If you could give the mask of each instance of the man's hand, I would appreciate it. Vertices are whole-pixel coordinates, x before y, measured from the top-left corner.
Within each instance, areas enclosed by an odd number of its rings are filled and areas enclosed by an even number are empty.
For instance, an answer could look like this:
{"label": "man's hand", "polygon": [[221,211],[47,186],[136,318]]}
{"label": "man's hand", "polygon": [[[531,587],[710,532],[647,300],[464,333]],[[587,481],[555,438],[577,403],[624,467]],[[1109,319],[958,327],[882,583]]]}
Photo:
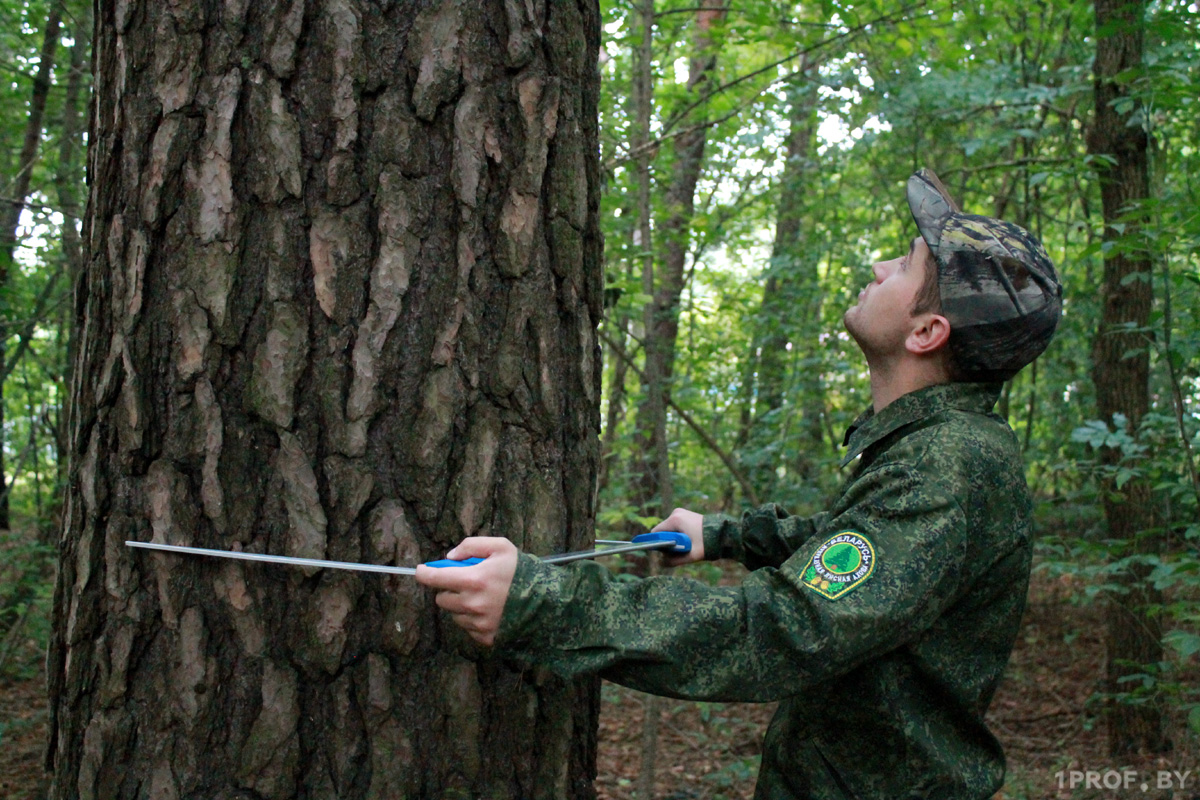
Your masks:
{"label": "man's hand", "polygon": [[652,528],[651,532],[666,531],[675,531],[685,534],[692,540],[692,550],[687,554],[675,556],[664,554],[664,564],[672,567],[704,560],[703,523],[703,515],[681,508],[675,508],[667,518]]}
{"label": "man's hand", "polygon": [[455,622],[478,642],[491,647],[495,638],[518,561],[518,551],[515,545],[505,538],[495,537],[472,537],[464,540],[447,554],[447,558],[459,560],[475,557],[487,559],[482,563],[471,567],[451,567],[435,568],[422,565],[417,566],[416,581],[437,591],[436,604],[450,613]]}

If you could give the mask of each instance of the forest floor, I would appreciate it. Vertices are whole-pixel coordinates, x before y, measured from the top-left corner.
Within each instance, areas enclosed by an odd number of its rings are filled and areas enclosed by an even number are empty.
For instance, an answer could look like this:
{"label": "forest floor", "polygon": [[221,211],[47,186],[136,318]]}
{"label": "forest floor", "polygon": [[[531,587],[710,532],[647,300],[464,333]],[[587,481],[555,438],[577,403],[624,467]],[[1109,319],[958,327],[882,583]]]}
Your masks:
{"label": "forest floor", "polygon": [[[1105,752],[1102,720],[1093,700],[1104,665],[1102,612],[1096,605],[1075,603],[1076,586],[1035,573],[1028,609],[1006,676],[992,705],[989,720],[1006,751],[1010,770],[1005,785],[995,800],[1096,800],[1100,798],[1133,797],[1155,800],[1200,798],[1200,753],[1186,733],[1178,732],[1175,753],[1165,758],[1112,759]],[[683,702],[665,699],[661,703],[655,797],[659,800],[729,800],[752,797],[760,744],[774,705]],[[13,681],[0,680],[0,800],[41,800],[45,793],[41,765],[48,720],[41,673]],[[600,800],[633,800],[640,765],[642,721],[648,696],[609,683],[604,684],[596,788]],[[1129,791],[1107,789],[1127,774],[1134,775]],[[1169,774],[1174,790],[1157,790],[1160,772]],[[1180,788],[1179,773],[1190,770]]]}

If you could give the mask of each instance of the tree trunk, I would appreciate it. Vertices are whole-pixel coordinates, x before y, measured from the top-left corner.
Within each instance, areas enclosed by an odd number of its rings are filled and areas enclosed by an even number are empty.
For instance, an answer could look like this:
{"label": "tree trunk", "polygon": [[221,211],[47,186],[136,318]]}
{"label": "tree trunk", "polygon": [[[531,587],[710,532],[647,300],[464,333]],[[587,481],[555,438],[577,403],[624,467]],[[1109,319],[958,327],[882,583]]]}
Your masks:
{"label": "tree trunk", "polygon": [[[625,413],[626,384],[628,369],[627,362],[616,354],[615,349],[609,348],[612,354],[613,374],[610,385],[601,444],[601,458],[598,491],[602,496],[608,486],[617,458],[615,447],[619,427]],[[628,332],[629,320],[625,314],[618,312],[615,325],[616,331],[614,338],[623,345]]]}
{"label": "tree trunk", "polygon": [[[1149,406],[1149,352],[1144,332],[1152,305],[1151,265],[1141,232],[1145,223],[1144,212],[1133,207],[1149,198],[1148,138],[1140,122],[1130,123],[1131,109],[1124,106],[1130,95],[1118,76],[1142,65],[1145,0],[1096,0],[1097,49],[1094,66],[1096,114],[1088,140],[1089,151],[1113,160],[1099,172],[1106,241],[1116,245],[1105,256],[1101,323],[1093,345],[1093,373],[1099,416],[1110,423],[1118,413],[1133,436]],[[1146,580],[1149,567],[1135,566],[1116,576],[1125,591],[1109,598],[1107,616],[1107,687],[1110,692],[1126,692],[1136,684],[1120,683],[1122,676],[1143,672],[1145,665],[1162,661],[1161,620],[1152,607],[1161,603],[1161,596]],[[1118,489],[1112,480],[1102,486],[1109,538],[1131,544],[1126,553],[1154,553],[1157,539],[1142,534],[1153,514],[1149,481],[1137,477]],[[1113,703],[1109,718],[1109,748],[1113,755],[1143,751],[1161,752],[1169,748],[1159,707],[1153,702],[1144,704]],[[1121,460],[1120,450],[1107,448],[1100,453],[1103,464],[1114,466]]]}
{"label": "tree trunk", "polygon": [[[87,3],[68,30],[74,41],[71,49],[70,66],[63,106],[57,169],[55,176],[56,193],[63,218],[61,229],[61,246],[68,279],[68,287],[72,291],[83,268],[83,250],[77,225],[81,217],[79,191],[82,186],[82,169],[75,152],[82,142],[79,103],[81,96],[87,97],[84,90],[88,67],[87,62],[92,32],[92,7]],[[62,403],[53,426],[54,433],[57,474],[56,486],[66,486],[68,451],[66,420],[70,417],[67,403]],[[61,382],[64,387],[71,385],[70,371],[74,363],[76,334],[69,324],[70,304],[63,303],[58,316],[58,338],[67,342]],[[57,490],[53,501],[57,510],[61,508],[61,495]],[[48,531],[53,536],[55,525]],[[61,522],[56,511],[55,519]]]}
{"label": "tree trunk", "polygon": [[[679,306],[688,251],[695,192],[702,168],[708,128],[698,123],[695,128],[673,139],[674,160],[670,168],[672,179],[664,193],[665,213],[660,229],[661,271],[649,271],[642,290],[652,298],[645,310],[645,361],[642,399],[635,421],[634,458],[636,478],[635,495],[643,515],[651,515],[659,508],[664,515],[672,510],[661,503],[660,475],[667,466],[662,463],[668,448],[665,439],[665,405],[661,395],[652,388],[661,385],[669,394],[678,330]],[[691,95],[703,90],[716,65],[710,28],[724,16],[724,0],[703,0],[697,10],[693,38],[693,53],[689,60],[688,90]],[[653,252],[651,246],[643,239],[647,253]]]}
{"label": "tree trunk", "polygon": [[[800,360],[795,394],[800,407],[803,441],[798,448],[797,468],[801,481],[811,477],[814,469],[813,456],[822,448],[824,403],[821,371],[812,364],[819,359],[820,308],[819,281],[804,223],[808,193],[807,180],[812,171],[812,145],[815,134],[816,88],[803,82],[791,90],[790,127],[784,170],[781,179],[772,254],[759,311],[747,379],[753,398],[753,413],[745,413],[739,447],[754,451],[750,462],[751,482],[763,496],[771,496],[781,461],[770,448],[783,434],[776,414],[784,405],[790,365]],[[804,74],[810,65],[806,57],[798,70]]]}
{"label": "tree trunk", "polygon": [[130,539],[402,565],[437,558],[466,535],[504,535],[535,554],[584,547],[592,540],[601,370],[595,330],[602,306],[597,119],[599,16],[595,2],[459,3],[272,0],[98,4],[86,265],[75,320],[80,332],[70,427],[71,459],[49,669],[53,798],[593,798],[598,681],[565,683],[538,670],[513,671],[472,645],[411,580],[134,552],[121,543]]}

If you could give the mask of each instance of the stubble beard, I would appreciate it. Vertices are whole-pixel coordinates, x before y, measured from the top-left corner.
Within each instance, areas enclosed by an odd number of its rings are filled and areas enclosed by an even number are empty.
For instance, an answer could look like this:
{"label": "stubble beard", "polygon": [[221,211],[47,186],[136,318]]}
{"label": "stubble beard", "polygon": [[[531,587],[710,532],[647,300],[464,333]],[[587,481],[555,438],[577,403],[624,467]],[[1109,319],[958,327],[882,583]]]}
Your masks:
{"label": "stubble beard", "polygon": [[842,320],[843,327],[852,338],[860,349],[867,355],[867,349],[861,339],[858,331],[856,331],[856,312],[861,311],[861,304],[856,304],[844,312]]}
{"label": "stubble beard", "polygon": [[858,318],[864,310],[861,304],[856,304],[844,313],[842,322],[844,328],[854,341],[870,365],[878,361],[885,355],[886,348],[878,342],[873,341],[868,332],[858,326]]}

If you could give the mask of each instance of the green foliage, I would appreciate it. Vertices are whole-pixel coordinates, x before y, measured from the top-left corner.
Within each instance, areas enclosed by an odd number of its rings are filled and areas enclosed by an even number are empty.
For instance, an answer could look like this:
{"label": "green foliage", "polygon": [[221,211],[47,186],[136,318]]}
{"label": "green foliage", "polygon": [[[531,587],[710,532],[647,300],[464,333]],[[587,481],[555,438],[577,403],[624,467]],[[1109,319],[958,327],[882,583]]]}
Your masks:
{"label": "green foliage", "polygon": [[[78,72],[80,87],[74,110],[77,125],[70,134],[74,147],[62,150],[73,50],[86,50],[90,27],[88,3],[77,0],[0,5],[0,44],[5,80],[0,83],[0,130],[5,131],[0,148],[0,193],[9,198],[14,188],[33,90],[33,79],[40,64],[48,15],[52,7],[58,7],[62,19],[36,157],[29,169],[30,188],[17,236],[17,247],[12,263],[6,262],[7,280],[0,283],[0,319],[7,337],[3,344],[4,361],[3,404],[4,480],[9,483],[14,527],[36,534],[53,523],[65,392],[66,358],[72,268],[63,249],[63,196],[79,206],[86,193],[83,185],[84,137],[88,83],[85,71]],[[59,163],[64,151],[71,155],[69,163]]]}
{"label": "green foliage", "polygon": [[727,788],[736,783],[748,782],[757,776],[761,761],[761,756],[749,756],[728,761],[717,771],[705,775],[705,780],[712,782],[714,786],[721,788]]}
{"label": "green foliage", "polygon": [[[1145,582],[1162,594],[1163,600],[1146,609],[1147,615],[1162,622],[1165,659],[1153,664],[1128,665],[1132,671],[1118,680],[1121,691],[1096,694],[1095,699],[1136,705],[1154,704],[1186,720],[1186,728],[1195,732],[1200,716],[1200,688],[1195,685],[1191,667],[1200,648],[1200,613],[1196,602],[1200,597],[1200,513],[1196,489],[1180,462],[1186,455],[1177,447],[1180,434],[1175,417],[1155,411],[1144,416],[1138,430],[1130,432],[1126,420],[1117,414],[1111,424],[1090,419],[1072,433],[1072,441],[1088,447],[1074,459],[1078,469],[1093,475],[1097,486],[1110,486],[1119,500],[1122,488],[1134,479],[1146,480],[1153,486],[1157,508],[1147,510],[1148,526],[1132,541],[1100,536],[1092,529],[1050,539],[1042,546],[1042,567],[1058,574],[1069,574],[1083,579],[1082,598],[1089,602],[1122,603],[1129,594],[1128,574],[1145,574]],[[1103,461],[1098,457],[1103,448],[1120,455],[1116,460]],[[1193,443],[1197,437],[1194,420],[1185,428]],[[1155,552],[1145,552],[1147,542],[1162,542]]]}
{"label": "green foliage", "polygon": [[[642,366],[645,310],[654,295],[642,284],[641,259],[649,253],[661,275],[670,183],[681,162],[678,142],[687,131],[707,131],[693,212],[678,237],[687,251],[670,385],[669,450],[677,506],[737,513],[749,502],[726,462],[730,460],[760,495],[795,512],[818,511],[840,483],[841,433],[870,401],[866,364],[841,326],[841,316],[870,278],[871,263],[905,249],[915,230],[903,198],[903,180],[918,166],[934,167],[969,211],[1004,216],[1039,233],[1062,275],[1065,313],[1054,341],[1043,356],[1006,385],[1000,407],[1024,448],[1042,536],[1042,568],[1080,580],[1082,603],[1115,596],[1121,570],[1144,566],[1160,591],[1169,658],[1138,673],[1124,699],[1141,703],[1149,683],[1200,726],[1200,707],[1181,670],[1200,653],[1197,487],[1192,477],[1200,436],[1200,169],[1200,20],[1189,3],[1171,0],[1150,6],[1144,68],[1120,77],[1133,93],[1125,102],[1152,139],[1152,199],[1127,211],[1150,221],[1140,228],[1117,222],[1118,239],[1104,239],[1098,181],[1112,157],[1088,155],[1085,138],[1092,118],[1094,35],[1091,5],[987,0],[969,5],[822,0],[811,4],[747,0],[708,20],[713,69],[690,88],[697,21],[695,0],[657,0],[655,12],[650,200],[654,242],[636,241],[637,195],[633,172],[632,68],[639,37],[632,0],[604,0],[600,98],[601,212],[608,289],[602,331]],[[41,603],[45,553],[37,544],[56,523],[67,366],[70,266],[64,253],[60,177],[83,199],[83,135],[71,163],[59,164],[70,43],[87,33],[88,2],[68,0],[17,265],[0,288],[8,360],[19,351],[23,321],[35,321],[3,387],[5,479],[11,481],[16,572],[0,588],[0,597]],[[1150,282],[1155,298],[1149,325],[1137,332],[1151,353],[1151,409],[1134,431],[1122,419],[1098,420],[1090,366],[1102,301],[1099,291],[1104,260],[1118,253],[1146,253],[1154,269],[1129,279]],[[646,395],[637,374],[606,348],[602,407],[610,449],[599,495],[601,528],[640,531],[656,522],[636,502],[636,414]],[[0,191],[13,184],[49,3],[0,4]],[[1098,506],[1104,490],[1118,495],[1136,477],[1151,481],[1156,512],[1146,534],[1165,543],[1149,557],[1106,535]],[[0,609],[8,620],[31,606],[12,602]],[[715,582],[720,575],[695,566],[697,576]]]}
{"label": "green foliage", "polygon": [[[901,193],[902,180],[915,165],[934,165],[971,210],[1001,214],[1039,232],[1061,269],[1067,290],[1066,311],[1058,336],[1034,373],[1028,369],[1008,386],[1005,411],[1025,444],[1038,490],[1051,495],[1070,493],[1086,478],[1063,459],[1091,408],[1090,349],[1099,307],[1095,289],[1104,252],[1099,234],[1096,159],[1086,154],[1083,139],[1091,98],[1091,9],[1085,5],[1024,7],[993,1],[950,18],[941,8],[909,12],[877,26],[870,34],[812,51],[819,65],[801,78],[782,65],[763,80],[745,80],[720,92],[725,107],[741,109],[735,124],[712,127],[698,200],[709,204],[690,230],[695,257],[679,313],[688,339],[679,346],[674,397],[690,412],[703,413],[710,433],[748,468],[773,467],[785,476],[776,488],[805,506],[819,503],[821,495],[798,492],[788,476],[802,446],[794,427],[807,399],[795,391],[819,392],[829,434],[814,467],[825,492],[836,483],[834,440],[865,400],[864,365],[839,328],[840,315],[866,280],[868,263],[901,245],[913,231]],[[1199,226],[1194,182],[1197,130],[1191,110],[1196,87],[1195,20],[1179,5],[1166,5],[1151,20],[1146,74],[1128,78],[1144,94],[1159,141],[1177,145],[1160,151],[1158,226],[1149,233],[1171,270],[1150,278],[1175,290],[1176,317],[1195,309],[1200,274],[1194,258]],[[830,3],[807,18],[768,3],[752,3],[728,14],[716,60],[727,84],[773,58],[805,50],[828,37],[830,19],[863,21],[871,6]],[[638,321],[645,298],[636,273],[616,268],[632,261],[627,176],[617,168],[604,198],[610,281],[627,284],[621,306],[608,314]],[[664,3],[655,40],[657,113],[665,127],[684,98],[670,65],[685,51],[687,15]],[[809,338],[811,346],[793,337],[784,406],[757,410],[753,392],[754,343],[774,331]],[[730,484],[717,460],[681,428],[672,459],[685,495],[729,505]],[[791,129],[787,111],[799,100],[792,87],[808,84],[818,89],[813,118],[822,124],[800,184],[783,187],[781,155]],[[629,74],[624,7],[606,7],[610,36],[604,138],[618,148],[628,123],[620,108]],[[787,260],[767,258],[782,192],[803,195],[801,250]],[[801,270],[816,274],[788,304],[807,311],[803,326],[758,301],[764,281]],[[1169,352],[1162,352],[1189,382],[1184,397],[1193,403],[1198,346],[1195,326],[1174,322]],[[764,436],[739,436],[739,418],[748,412]],[[1147,241],[1119,241],[1110,247],[1147,247]],[[840,125],[844,139],[822,138]],[[819,389],[798,380],[815,373]],[[792,25],[764,24],[771,19],[791,19]]]}
{"label": "green foliage", "polygon": [[34,541],[29,537],[6,531],[0,533],[0,681],[31,678],[37,675],[50,634],[49,621],[53,585],[48,579],[53,573],[54,548]]}
{"label": "green foliage", "polygon": [[[1022,4],[993,0],[966,6],[831,2],[808,6],[754,0],[732,6],[716,33],[716,76],[700,103],[681,83],[697,4],[660,0],[655,38],[655,93],[652,204],[656,222],[668,213],[663,191],[675,167],[672,133],[711,120],[687,243],[690,251],[671,386],[671,400],[703,427],[707,440],[670,410],[670,453],[676,505],[737,514],[748,502],[718,450],[726,452],[762,496],[798,513],[819,510],[840,482],[840,435],[870,399],[865,363],[841,327],[841,315],[869,279],[869,264],[907,246],[915,231],[903,197],[903,180],[918,166],[934,167],[968,211],[1005,217],[1038,233],[1058,268],[1065,287],[1063,320],[1047,353],[1005,386],[1000,405],[1023,447],[1037,506],[1040,568],[1072,579],[1082,602],[1122,602],[1123,576],[1139,568],[1165,596],[1159,609],[1168,652],[1163,664],[1140,667],[1115,698],[1131,703],[1162,702],[1200,726],[1200,707],[1186,669],[1200,653],[1196,600],[1200,599],[1200,488],[1193,479],[1200,439],[1200,252],[1200,17],[1179,0],[1149,6],[1144,67],[1119,77],[1131,91],[1129,124],[1143,126],[1151,137],[1151,199],[1128,207],[1106,239],[1098,181],[1114,157],[1089,154],[1086,139],[1093,113],[1094,16],[1091,4]],[[633,32],[628,1],[601,4],[607,31],[601,128],[607,184],[602,201],[609,283],[625,290],[603,324],[641,364],[641,323],[647,301],[632,233],[636,200],[627,163]],[[1151,353],[1150,409],[1134,431],[1123,418],[1097,420],[1091,361],[1103,302],[1100,292],[1104,261],[1120,253],[1146,255],[1153,267],[1127,281],[1149,281],[1155,298],[1148,326],[1133,332]],[[631,369],[617,392],[617,360],[605,365],[605,403],[617,403],[608,474],[599,498],[616,525],[650,525],[633,503],[634,418],[644,390]],[[1148,481],[1154,492],[1144,531],[1131,541],[1114,540],[1105,530],[1101,499],[1120,498],[1135,478]],[[797,133],[808,145],[789,162],[787,152]],[[791,240],[779,239],[787,218],[795,222]]]}
{"label": "green foliage", "polygon": [[[86,59],[79,63],[90,35],[90,4],[83,0],[0,4],[0,194],[7,210],[14,199],[25,199],[25,211],[16,230],[15,251],[0,247],[0,346],[0,368],[4,369],[0,395],[3,492],[9,504],[8,530],[0,530],[0,682],[36,678],[49,639],[54,565],[60,474],[60,445],[64,431],[71,286],[74,268],[63,245],[72,210],[77,217],[85,197],[84,174],[88,87]],[[34,162],[22,165],[21,152],[30,120],[35,78],[41,63],[48,18],[53,8],[62,15]],[[63,126],[72,115],[67,86],[75,74],[74,129]],[[21,171],[28,176],[28,195],[17,198]],[[13,723],[0,723],[0,739],[13,732]],[[0,232],[4,241],[15,233],[10,229]]]}

